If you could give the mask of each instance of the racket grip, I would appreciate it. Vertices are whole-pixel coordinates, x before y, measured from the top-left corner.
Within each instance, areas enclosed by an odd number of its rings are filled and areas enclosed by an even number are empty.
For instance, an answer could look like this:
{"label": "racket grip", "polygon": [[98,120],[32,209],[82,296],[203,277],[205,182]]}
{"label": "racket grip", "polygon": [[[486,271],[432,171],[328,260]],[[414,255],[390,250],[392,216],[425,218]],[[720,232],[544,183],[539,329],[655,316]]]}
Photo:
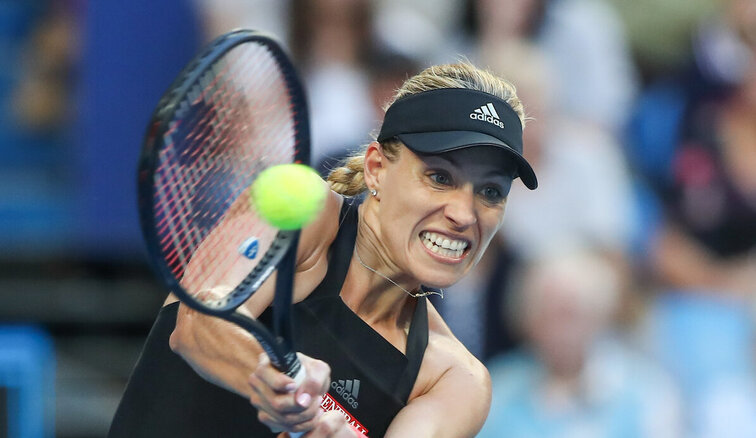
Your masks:
{"label": "racket grip", "polygon": [[289,376],[293,378],[296,385],[298,387],[303,383],[306,378],[306,371],[304,366],[300,365],[295,373],[296,374]]}
{"label": "racket grip", "polygon": [[[305,367],[300,364],[300,365],[294,375],[290,376],[293,378],[296,385],[298,387],[305,381],[306,377],[306,372]],[[304,432],[289,432],[289,438],[299,438],[306,433]]]}

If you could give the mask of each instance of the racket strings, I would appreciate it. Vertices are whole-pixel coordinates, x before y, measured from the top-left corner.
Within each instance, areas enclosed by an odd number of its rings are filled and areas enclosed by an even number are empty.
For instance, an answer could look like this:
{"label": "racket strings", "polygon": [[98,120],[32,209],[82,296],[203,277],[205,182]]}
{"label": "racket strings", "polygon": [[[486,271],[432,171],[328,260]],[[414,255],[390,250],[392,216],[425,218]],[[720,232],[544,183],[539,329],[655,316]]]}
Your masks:
{"label": "racket strings", "polygon": [[[225,150],[239,140],[229,135],[229,128],[232,124],[225,121],[231,117],[240,118],[231,111],[219,111],[224,108],[243,108],[243,102],[232,97],[218,96],[226,91],[211,85],[216,88],[212,93],[204,92],[205,97],[211,104],[212,111],[205,112],[199,121],[190,120],[188,125],[196,128],[186,137],[190,141],[204,143],[204,147],[187,148],[186,151],[202,151],[191,157],[192,166],[179,166],[176,174],[187,187],[195,188],[192,193],[187,193],[184,197],[188,202],[182,204],[187,208],[179,214],[186,215],[191,214],[192,226],[186,229],[196,233],[184,233],[185,237],[195,237],[184,241],[180,248],[191,255],[207,236],[211,227],[195,225],[203,223],[216,224],[227,207],[224,203],[230,202],[227,198],[216,196],[217,190],[196,190],[196,188],[207,187],[213,178],[223,178],[229,185],[229,190],[234,191],[232,184],[234,179],[231,159],[232,155]],[[219,251],[208,248],[209,254],[206,260],[218,259]],[[209,266],[205,263],[202,271],[207,271]]]}
{"label": "racket strings", "polygon": [[[227,150],[224,146],[238,147],[241,141],[262,144],[281,144],[281,141],[273,142],[269,138],[257,139],[247,138],[255,132],[249,129],[249,120],[255,120],[255,126],[269,127],[256,132],[271,133],[283,132],[286,136],[290,135],[280,128],[280,120],[269,121],[262,117],[256,117],[248,112],[239,116],[230,111],[230,117],[220,118],[220,124],[236,128],[225,133],[220,137],[224,139],[214,155],[222,159]],[[243,66],[245,70],[241,70],[235,73],[235,77],[250,77],[256,80],[243,82],[248,85],[253,83],[261,90],[245,90],[240,94],[254,98],[262,95],[261,91],[273,90],[269,98],[250,103],[245,100],[236,105],[232,105],[235,109],[242,108],[248,110],[253,107],[262,108],[260,115],[267,115],[277,102],[281,102],[287,96],[281,94],[287,90],[278,91],[284,82],[266,72],[267,77],[262,77],[247,70],[250,64],[229,60],[230,65]],[[209,274],[199,281],[206,284],[210,276],[214,275],[220,278],[228,278],[230,271],[234,268],[238,255],[229,249],[220,239],[211,249],[213,256],[202,260],[210,260],[202,264],[201,271]],[[243,192],[250,183],[249,175],[256,175],[262,157],[258,155],[239,155],[234,153],[229,156],[234,160],[220,160],[228,165],[233,164],[234,172],[230,173],[232,190],[236,192]],[[243,236],[268,234],[266,241],[272,241],[274,237],[272,230],[265,226],[266,230],[259,229],[261,224],[256,217],[252,218],[247,214],[248,220],[234,222],[234,234]],[[226,215],[230,218],[242,218],[250,211],[248,202],[237,202],[230,207]],[[237,87],[230,95],[230,101],[235,101],[234,96],[240,95]],[[288,113],[283,115],[287,120],[292,116]],[[261,152],[262,148],[250,151]],[[222,259],[226,263],[216,263]],[[226,268],[219,272],[221,266]],[[270,65],[269,69],[276,66]],[[229,85],[228,81],[223,83]]]}
{"label": "racket strings", "polygon": [[[195,286],[194,294],[201,288],[211,288],[233,276],[239,262],[238,245],[250,236],[259,236],[261,255],[273,243],[277,231],[261,222],[246,199],[246,191],[260,170],[273,164],[292,162],[295,152],[296,127],[293,121],[294,108],[289,102],[289,90],[272,55],[268,55],[262,63],[258,51],[267,49],[257,44],[246,44],[231,51],[194,85],[184,101],[178,105],[179,120],[172,124],[164,136],[165,149],[161,154],[155,182],[155,198],[160,245],[176,278],[188,275],[187,268],[192,263],[190,284]],[[256,58],[255,64],[246,61],[250,58]]]}
{"label": "racket strings", "polygon": [[[195,188],[200,185],[203,178],[212,172],[229,174],[230,166],[228,157],[224,159],[223,149],[229,146],[230,141],[218,141],[226,136],[228,130],[219,129],[223,125],[232,126],[224,121],[231,112],[218,111],[239,103],[238,99],[228,99],[216,97],[224,90],[217,87],[218,81],[228,85],[228,81],[220,81],[227,71],[216,71],[216,76],[212,83],[204,83],[205,89],[200,89],[202,79],[188,95],[189,100],[196,106],[203,99],[211,102],[211,111],[195,111],[195,117],[180,122],[193,128],[184,139],[179,138],[176,142],[166,140],[166,144],[175,144],[182,141],[193,147],[183,147],[181,160],[168,158],[165,162],[173,164],[187,159],[194,165],[176,166],[171,169],[172,179],[164,184],[179,185],[188,188]],[[206,208],[194,209],[194,220],[200,219],[213,223],[218,221],[220,215],[225,209],[221,204],[222,200],[199,195],[195,189],[192,193],[186,193],[181,197],[176,199],[176,207],[181,211],[170,211],[175,215],[188,216],[194,204],[204,204]],[[189,254],[193,253],[205,237],[206,233],[194,232],[194,239],[185,239],[178,248]],[[175,152],[176,148],[166,148],[166,153]],[[187,230],[198,231],[199,227],[186,227]],[[223,105],[223,101],[228,101],[230,105]],[[189,233],[185,233],[184,238],[189,237]],[[190,106],[184,105],[186,111]],[[205,147],[197,147],[204,143]]]}

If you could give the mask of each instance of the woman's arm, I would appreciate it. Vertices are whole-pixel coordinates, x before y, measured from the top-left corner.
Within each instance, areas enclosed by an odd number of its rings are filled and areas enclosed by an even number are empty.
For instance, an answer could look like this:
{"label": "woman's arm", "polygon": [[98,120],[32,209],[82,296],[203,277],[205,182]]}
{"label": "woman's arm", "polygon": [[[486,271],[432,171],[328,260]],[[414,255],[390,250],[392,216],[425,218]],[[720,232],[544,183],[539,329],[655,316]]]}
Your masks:
{"label": "woman's arm", "polygon": [[464,362],[447,369],[427,393],[413,399],[406,407],[402,409],[392,422],[385,436],[387,438],[397,438],[410,436],[442,438],[447,437],[451,438],[474,437],[482,427],[489,412],[491,401],[491,382],[487,369],[471,356]]}
{"label": "woman's arm", "polygon": [[[180,304],[175,328],[170,337],[170,348],[184,359],[200,376],[213,383],[247,398],[252,394],[247,382],[248,377],[257,367],[259,355],[264,352],[258,342],[243,329],[222,319],[206,315],[194,310],[183,304]],[[271,300],[272,291],[267,290],[259,290],[255,297],[258,301]],[[247,311],[250,316],[258,316],[262,312]]]}
{"label": "woman's arm", "polygon": [[482,427],[487,417],[491,403],[491,381],[487,368],[467,350],[464,346],[453,334],[433,305],[429,301],[428,313],[429,339],[420,371],[408,404],[393,420],[385,436],[389,438],[411,436],[454,437],[474,437]]}

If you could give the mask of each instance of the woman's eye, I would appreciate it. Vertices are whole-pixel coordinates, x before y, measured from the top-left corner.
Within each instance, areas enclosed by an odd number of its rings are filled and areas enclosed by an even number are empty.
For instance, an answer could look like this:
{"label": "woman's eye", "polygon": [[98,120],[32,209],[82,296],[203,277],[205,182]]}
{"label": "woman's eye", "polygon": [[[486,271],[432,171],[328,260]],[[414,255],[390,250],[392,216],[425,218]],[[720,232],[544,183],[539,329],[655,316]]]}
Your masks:
{"label": "woman's eye", "polygon": [[451,179],[448,174],[442,173],[433,173],[429,175],[430,179],[435,183],[441,185],[450,185],[451,183]]}
{"label": "woman's eye", "polygon": [[486,201],[492,203],[499,203],[504,199],[504,195],[500,189],[496,187],[488,186],[483,188],[480,192]]}

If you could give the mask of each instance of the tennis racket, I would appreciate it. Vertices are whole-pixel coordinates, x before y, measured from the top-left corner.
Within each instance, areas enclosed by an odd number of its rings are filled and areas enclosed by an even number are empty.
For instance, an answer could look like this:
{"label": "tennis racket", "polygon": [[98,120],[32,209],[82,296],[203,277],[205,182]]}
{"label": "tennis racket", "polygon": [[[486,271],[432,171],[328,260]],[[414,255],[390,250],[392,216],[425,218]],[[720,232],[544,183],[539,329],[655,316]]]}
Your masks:
{"label": "tennis racket", "polygon": [[[300,383],[306,376],[292,346],[290,313],[296,250],[300,231],[282,231],[268,224],[258,215],[249,199],[249,188],[260,172],[274,165],[296,162],[309,164],[309,127],[305,94],[292,64],[278,43],[272,37],[254,31],[238,30],[217,38],[187,65],[158,103],[146,134],[138,170],[138,190],[140,221],[149,256],[160,279],[186,305],[200,312],[236,323],[254,335],[276,368]],[[238,310],[276,269],[278,271],[273,304],[273,330]]]}

